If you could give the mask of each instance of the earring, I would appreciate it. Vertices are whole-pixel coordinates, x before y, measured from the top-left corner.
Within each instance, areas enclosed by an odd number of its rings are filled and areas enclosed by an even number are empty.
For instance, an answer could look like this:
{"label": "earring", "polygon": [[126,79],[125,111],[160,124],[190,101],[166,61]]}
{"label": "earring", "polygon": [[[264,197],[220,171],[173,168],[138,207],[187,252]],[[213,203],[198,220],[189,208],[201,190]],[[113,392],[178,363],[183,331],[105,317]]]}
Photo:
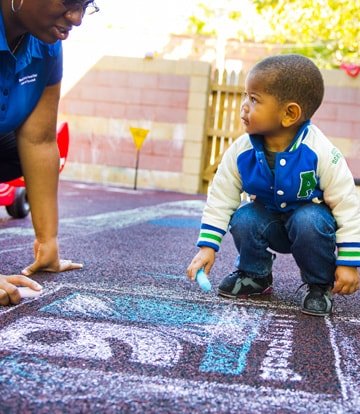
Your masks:
{"label": "earring", "polygon": [[22,7],[23,3],[23,0],[20,0],[20,3],[18,7],[16,8],[14,4],[14,0],[11,0],[11,8],[14,13],[18,12]]}

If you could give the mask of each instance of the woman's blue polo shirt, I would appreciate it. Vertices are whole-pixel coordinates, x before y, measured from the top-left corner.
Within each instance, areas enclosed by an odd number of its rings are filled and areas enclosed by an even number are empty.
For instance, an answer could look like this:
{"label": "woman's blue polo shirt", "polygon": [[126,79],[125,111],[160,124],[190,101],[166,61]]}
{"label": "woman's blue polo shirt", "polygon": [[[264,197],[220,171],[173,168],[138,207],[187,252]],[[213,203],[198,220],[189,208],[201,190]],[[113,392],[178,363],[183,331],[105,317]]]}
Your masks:
{"label": "woman's blue polo shirt", "polygon": [[11,54],[6,39],[3,18],[0,12],[0,134],[4,134],[14,130],[22,124],[34,109],[46,87],[58,83],[62,77],[62,45],[60,41],[50,45],[45,43],[30,35],[25,36],[21,45],[17,51],[16,57]]}

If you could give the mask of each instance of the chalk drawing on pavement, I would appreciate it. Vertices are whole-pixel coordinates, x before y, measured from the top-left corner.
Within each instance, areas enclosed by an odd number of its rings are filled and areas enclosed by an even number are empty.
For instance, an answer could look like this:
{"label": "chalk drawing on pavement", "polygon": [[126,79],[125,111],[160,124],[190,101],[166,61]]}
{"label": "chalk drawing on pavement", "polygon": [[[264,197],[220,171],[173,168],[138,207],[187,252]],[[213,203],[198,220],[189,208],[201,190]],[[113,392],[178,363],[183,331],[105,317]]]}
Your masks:
{"label": "chalk drawing on pavement", "polygon": [[115,330],[114,325],[106,323],[83,322],[54,318],[43,319],[39,318],[26,317],[20,319],[0,332],[1,344],[1,350],[14,350],[21,351],[25,349],[30,353],[60,357],[70,357],[91,360],[106,360],[114,356],[108,339],[116,339],[125,343],[132,348],[130,360],[140,364],[166,366],[176,364],[179,357],[180,349],[177,342],[160,333],[155,333],[145,329],[129,326],[117,325]]}
{"label": "chalk drawing on pavement", "polygon": [[[0,349],[7,350],[15,349],[20,350],[25,349],[38,355],[66,356],[106,360],[114,356],[107,339],[111,338],[124,342],[133,349],[133,361],[165,361],[169,365],[177,364],[184,349],[183,342],[203,347],[203,355],[199,363],[198,372],[211,372],[223,375],[241,375],[246,369],[248,355],[256,343],[268,340],[268,346],[261,365],[258,370],[259,379],[269,380],[271,375],[278,381],[301,380],[301,376],[290,367],[292,329],[295,323],[289,323],[286,317],[257,307],[241,308],[221,303],[217,306],[213,304],[156,297],[129,296],[110,293],[102,294],[83,291],[73,293],[40,308],[37,318],[20,318],[0,331]],[[36,340],[40,335],[33,336],[34,332],[44,332],[48,330],[55,339],[48,344]],[[146,358],[142,359],[134,350],[147,348]],[[273,352],[280,352],[278,366],[274,365]],[[61,339],[56,335],[56,331],[65,331],[69,334]],[[272,325],[276,327],[277,337],[269,334],[269,330]],[[282,333],[279,329],[284,320],[288,322]],[[42,319],[42,314],[54,316]],[[97,321],[88,322],[89,318]],[[79,321],[80,317],[87,321]]]}
{"label": "chalk drawing on pavement", "polygon": [[[61,236],[63,240],[67,238],[73,238],[79,235],[84,237],[101,232],[111,230],[116,230],[151,221],[162,219],[169,216],[173,217],[173,222],[179,226],[180,221],[174,216],[181,216],[185,217],[184,226],[191,227],[195,226],[199,227],[199,223],[195,223],[194,219],[188,217],[199,216],[199,221],[204,206],[204,202],[200,200],[183,200],[136,208],[128,210],[123,210],[92,215],[72,218],[65,218],[60,220]],[[28,241],[18,244],[14,246],[8,247],[8,239],[15,236],[26,237],[34,237],[34,232],[32,228],[16,227],[8,227],[0,229],[0,254],[8,254],[9,252],[21,250],[28,247]]]}
{"label": "chalk drawing on pavement", "polygon": [[[21,383],[21,395],[32,395],[40,401],[74,401],[78,399],[95,399],[103,396],[114,402],[130,398],[141,400],[173,396],[189,401],[203,402],[205,408],[212,413],[247,410],[255,412],[268,407],[291,411],[295,405],[300,412],[354,412],[360,404],[358,392],[360,388],[360,343],[357,332],[360,319],[334,316],[319,323],[319,334],[329,339],[327,348],[333,353],[324,357],[329,381],[328,392],[317,392],[317,370],[321,368],[322,360],[309,373],[299,368],[294,361],[308,359],[308,354],[295,344],[305,320],[298,317],[298,309],[295,305],[253,301],[240,301],[236,304],[218,298],[189,291],[183,286],[132,286],[122,287],[120,281],[115,281],[111,289],[101,288],[95,283],[82,286],[45,284],[45,294],[40,298],[0,312],[0,319],[6,315],[0,329],[0,382],[4,391],[9,398],[18,396],[17,381]],[[85,236],[110,229],[119,229],[147,222],[159,226],[189,220],[189,229],[195,215],[200,217],[204,202],[184,201],[142,208],[63,220],[62,225],[64,237]],[[4,231],[4,241],[25,234],[14,227]],[[147,273],[152,277],[177,279],[179,275]],[[22,317],[21,309],[31,305],[31,316]],[[74,395],[68,391],[68,383],[79,391]],[[309,348],[318,345],[307,338]],[[209,400],[209,392],[219,397]]]}
{"label": "chalk drawing on pavement", "polygon": [[[294,346],[299,324],[292,307],[288,309],[245,303],[238,306],[223,300],[201,299],[196,294],[184,301],[170,296],[170,292],[148,292],[147,296],[130,293],[126,290],[86,289],[68,285],[56,291],[57,299],[44,302],[46,295],[36,302],[39,306],[33,316],[19,317],[0,329],[0,380],[9,386],[18,378],[26,389],[41,381],[45,395],[50,401],[64,392],[61,378],[65,377],[81,389],[83,398],[91,398],[108,389],[113,400],[139,395],[151,397],[152,393],[181,396],[187,400],[210,402],[205,397],[210,389],[222,396],[219,399],[235,410],[246,407],[252,411],[267,404],[280,409],[294,404],[305,412],[313,412],[315,406],[318,413],[336,412],[345,407],[350,409],[360,402],[356,392],[360,383],[359,374],[354,378],[354,362],[349,363],[340,356],[350,351],[359,356],[359,343],[354,340],[350,343],[343,325],[334,324],[325,319],[322,325],[329,338],[335,358],[334,376],[329,376],[329,382],[335,381],[330,394],[316,393],[316,385],[293,365],[295,353],[297,358],[307,358]],[[253,353],[263,353],[256,367],[247,365]],[[202,358],[193,361],[189,355],[194,348],[202,350]],[[126,357],[114,346],[116,342],[125,344],[128,353]],[[166,373],[167,369],[180,368],[181,378],[173,370],[171,379]],[[112,367],[111,375],[104,372],[104,362]],[[63,357],[72,359],[74,363],[62,365]],[[297,385],[293,390],[286,388],[290,381]],[[207,373],[216,374],[211,382],[206,377]],[[88,378],[92,379],[96,387],[85,383]],[[233,397],[239,392],[243,393],[241,399]],[[353,319],[352,325],[358,324],[359,320]],[[94,390],[101,383],[101,390]],[[145,368],[154,367],[155,372]]]}
{"label": "chalk drawing on pavement", "polygon": [[[159,376],[152,377],[123,373],[97,371],[87,368],[67,367],[57,366],[42,358],[21,356],[9,356],[0,360],[0,380],[2,384],[2,392],[9,398],[19,398],[17,391],[16,384],[21,383],[21,394],[38,402],[41,408],[52,402],[62,401],[69,409],[73,407],[75,402],[79,400],[105,401],[109,404],[118,404],[124,401],[132,402],[139,412],[154,412],[154,398],[170,398],[179,403],[180,408],[184,404],[191,407],[193,405],[198,410],[203,407],[207,413],[252,412],[264,412],[264,407],[270,412],[278,412],[282,410],[293,412],[296,406],[296,412],[309,413],[343,413],[354,407],[348,402],[341,400],[330,400],[328,395],[317,395],[314,400],[314,393],[265,387],[254,388],[245,384],[234,383],[225,385],[212,381],[163,377]],[[136,401],[141,401],[141,405],[136,407]]]}
{"label": "chalk drawing on pavement", "polygon": [[157,226],[165,227],[186,228],[191,228],[200,229],[200,218],[195,218],[173,217],[166,217],[168,218],[163,218],[151,220],[150,219],[149,223]]}

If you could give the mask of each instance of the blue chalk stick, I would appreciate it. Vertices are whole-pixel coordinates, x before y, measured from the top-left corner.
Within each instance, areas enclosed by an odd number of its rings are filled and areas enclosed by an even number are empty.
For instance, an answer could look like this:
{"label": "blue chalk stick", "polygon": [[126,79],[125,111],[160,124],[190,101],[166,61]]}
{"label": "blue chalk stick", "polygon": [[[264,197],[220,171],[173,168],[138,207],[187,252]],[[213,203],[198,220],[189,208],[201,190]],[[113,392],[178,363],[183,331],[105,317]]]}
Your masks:
{"label": "blue chalk stick", "polygon": [[203,269],[198,270],[198,271],[196,275],[196,280],[202,290],[207,293],[211,291],[212,287],[210,282],[208,278]]}

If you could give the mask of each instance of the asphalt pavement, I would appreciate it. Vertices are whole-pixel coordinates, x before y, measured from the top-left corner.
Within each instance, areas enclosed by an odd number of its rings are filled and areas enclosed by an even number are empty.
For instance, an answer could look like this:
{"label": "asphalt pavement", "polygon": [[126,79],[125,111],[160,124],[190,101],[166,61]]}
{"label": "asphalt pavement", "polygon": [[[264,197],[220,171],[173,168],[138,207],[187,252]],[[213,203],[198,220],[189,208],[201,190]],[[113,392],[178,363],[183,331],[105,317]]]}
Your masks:
{"label": "asphalt pavement", "polygon": [[[185,275],[187,265],[197,250],[196,243],[205,197],[172,192],[132,189],[62,181],[60,187],[60,241],[62,257],[84,263],[84,269],[60,274],[39,273],[34,278],[45,287],[40,298],[24,299],[19,305],[0,308],[0,413],[157,413],[318,413],[360,413],[360,340],[359,293],[346,298],[335,297],[335,313],[329,318],[308,317],[298,311],[302,292],[295,292],[301,283],[298,268],[290,255],[278,255],[274,265],[274,293],[267,298],[233,301],[218,297],[215,290],[222,277],[232,271],[236,253],[230,235],[226,235],[210,278],[213,288],[209,293],[203,292],[196,283],[188,281]],[[33,232],[30,219],[14,220],[0,207],[0,239],[1,271],[5,274],[15,274],[32,261]]]}

